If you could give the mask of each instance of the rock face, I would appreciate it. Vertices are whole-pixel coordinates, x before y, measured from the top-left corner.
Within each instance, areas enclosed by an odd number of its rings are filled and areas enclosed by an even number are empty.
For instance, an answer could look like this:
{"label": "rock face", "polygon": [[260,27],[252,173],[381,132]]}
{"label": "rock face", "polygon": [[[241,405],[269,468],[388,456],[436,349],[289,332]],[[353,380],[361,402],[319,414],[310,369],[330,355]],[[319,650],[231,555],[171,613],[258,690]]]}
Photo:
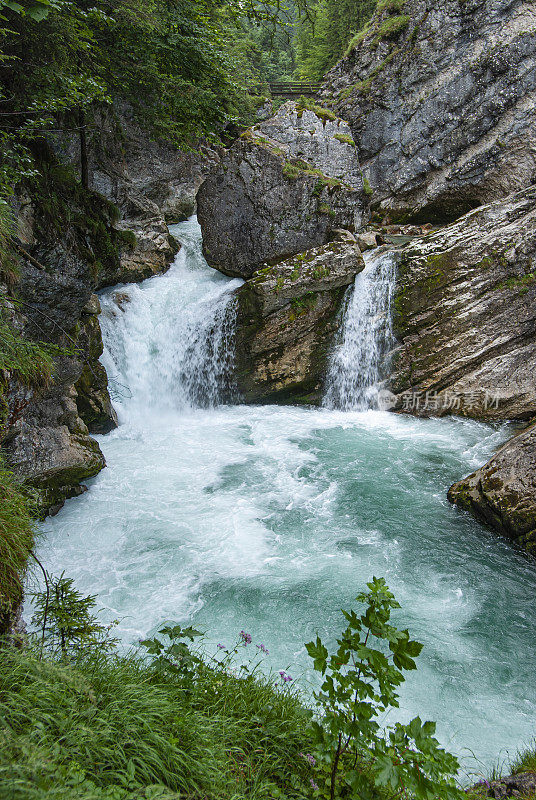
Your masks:
{"label": "rock face", "polygon": [[[163,142],[155,141],[138,123],[130,107],[117,99],[112,111],[106,109],[96,113],[94,124],[96,131],[89,139],[89,187],[116,205],[120,216],[114,224],[117,230],[126,232],[118,263],[114,269],[109,268],[101,274],[100,286],[106,286],[121,282],[139,281],[165,270],[171,262],[178,248],[170,236],[166,223],[181,221],[194,212],[196,192],[208,171],[218,160],[217,152],[203,145],[198,152],[183,152]],[[79,143],[77,138],[63,136],[50,139],[55,150],[61,160],[74,164],[79,170]]]}
{"label": "rock face", "polygon": [[97,195],[83,193],[76,186],[54,183],[54,196],[63,193],[63,200],[69,208],[71,221],[50,219],[46,198],[19,198],[18,216],[21,221],[21,271],[16,288],[21,310],[18,325],[29,338],[53,344],[62,349],[62,355],[56,358],[52,383],[43,390],[24,391],[14,382],[9,389],[9,426],[3,433],[5,459],[10,468],[29,485],[36,489],[41,514],[55,513],[66,499],[83,491],[82,481],[98,473],[105,464],[100,448],[88,433],[109,431],[117,423],[108,392],[106,374],[98,359],[103,349],[98,316],[100,304],[93,292],[107,266],[114,267],[121,241],[113,227],[106,202]]}
{"label": "rock face", "polygon": [[526,430],[514,437],[496,453],[488,463],[466,478],[452,485],[449,490],[448,497],[451,501],[474,514],[479,519],[488,524],[536,555],[536,426],[532,425]]}
{"label": "rock face", "polygon": [[321,395],[322,381],[339,311],[346,287],[353,282],[355,275],[365,267],[355,236],[346,231],[340,231],[333,242],[304,252],[294,257],[260,269],[238,292],[238,305],[236,347],[236,375],[240,393],[245,402],[319,402]]}
{"label": "rock face", "polygon": [[474,207],[488,203],[536,182],[536,8],[531,0],[415,0],[381,2],[368,28],[354,39],[350,52],[328,74],[323,97],[350,125],[364,173],[372,190],[373,207],[379,205],[391,218],[438,222],[450,221]]}
{"label": "rock face", "polygon": [[282,106],[276,114],[252,129],[252,134],[265,139],[273,146],[281,148],[287,160],[302,159],[311,164],[327,176],[338,179],[358,190],[363,189],[363,179],[359,162],[356,156],[356,147],[348,124],[328,110],[313,104],[309,107],[289,102]]}
{"label": "rock face", "polygon": [[221,162],[209,175],[198,193],[198,216],[203,232],[204,252],[209,264],[228,275],[248,278],[266,262],[274,262],[326,243],[332,230],[339,228],[357,229],[364,214],[363,186],[355,149],[348,126],[328,111],[318,108],[310,110],[288,102],[280,109],[275,117],[247,131],[223,156]]}
{"label": "rock face", "polygon": [[536,186],[471,212],[451,225],[414,240],[400,251],[394,322],[399,343],[394,353],[391,389],[398,397],[398,408],[420,415],[451,413],[489,420],[519,419],[527,420],[536,415]]}
{"label": "rock face", "polygon": [[97,295],[92,295],[82,311],[77,339],[78,346],[85,355],[81,365],[81,373],[75,385],[77,396],[76,400],[78,412],[91,432],[102,434],[107,433],[117,426],[117,416],[111,402],[108,387],[108,378],[105,369],[99,360],[103,350],[103,345],[101,331],[98,316],[101,312],[101,307]]}

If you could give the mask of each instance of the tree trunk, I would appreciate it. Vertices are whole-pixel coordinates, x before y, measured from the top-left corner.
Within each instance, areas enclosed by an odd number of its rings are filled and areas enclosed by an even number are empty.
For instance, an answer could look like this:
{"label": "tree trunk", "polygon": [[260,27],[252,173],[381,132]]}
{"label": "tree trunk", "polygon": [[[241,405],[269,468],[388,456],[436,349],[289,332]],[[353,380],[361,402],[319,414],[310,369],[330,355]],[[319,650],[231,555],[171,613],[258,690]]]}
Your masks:
{"label": "tree trunk", "polygon": [[81,184],[84,189],[89,189],[89,173],[88,162],[87,145],[86,122],[84,109],[80,107],[78,115],[78,124],[80,136],[80,152],[81,174]]}

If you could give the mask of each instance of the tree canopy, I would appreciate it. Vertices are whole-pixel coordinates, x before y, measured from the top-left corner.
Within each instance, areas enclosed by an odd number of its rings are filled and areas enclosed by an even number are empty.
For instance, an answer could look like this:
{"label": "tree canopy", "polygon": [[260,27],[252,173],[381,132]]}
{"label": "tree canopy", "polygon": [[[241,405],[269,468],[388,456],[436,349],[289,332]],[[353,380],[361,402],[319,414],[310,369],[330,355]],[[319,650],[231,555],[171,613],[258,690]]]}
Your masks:
{"label": "tree canopy", "polygon": [[375,0],[290,0],[284,5],[281,0],[0,0],[0,197],[6,197],[20,179],[31,175],[35,169],[32,147],[55,129],[80,132],[82,160],[85,152],[85,137],[93,111],[118,97],[130,104],[141,120],[157,135],[181,147],[193,146],[201,138],[216,140],[230,121],[249,121],[255,102],[252,96],[272,81],[320,78],[342,53],[351,35],[366,21]]}

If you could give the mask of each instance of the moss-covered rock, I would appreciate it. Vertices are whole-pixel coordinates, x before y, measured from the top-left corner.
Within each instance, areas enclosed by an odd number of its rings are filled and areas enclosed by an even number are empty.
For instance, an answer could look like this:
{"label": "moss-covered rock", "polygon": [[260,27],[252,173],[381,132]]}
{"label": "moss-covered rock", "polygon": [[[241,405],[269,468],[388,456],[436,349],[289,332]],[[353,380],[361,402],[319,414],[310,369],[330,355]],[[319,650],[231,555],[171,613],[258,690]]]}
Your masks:
{"label": "moss-covered rock", "polygon": [[334,242],[298,254],[275,264],[262,266],[238,292],[238,304],[236,347],[236,376],[240,392],[245,402],[277,402],[318,403],[321,398],[324,373],[346,287],[353,282],[355,275],[364,268],[364,263],[354,235],[347,231],[340,231]]}
{"label": "moss-covered rock", "polygon": [[203,247],[208,263],[228,275],[250,278],[265,262],[274,262],[328,242],[332,231],[337,228],[358,229],[366,212],[361,171],[348,126],[331,112],[310,104],[285,103],[275,116],[248,131],[236,141],[204,183],[198,194],[198,216],[203,232]]}
{"label": "moss-covered rock", "polygon": [[108,390],[108,376],[99,359],[103,351],[102,336],[98,316],[101,310],[98,296],[93,294],[84,308],[78,329],[77,344],[81,358],[82,367],[80,376],[75,384],[77,395],[77,406],[79,414],[91,433],[106,433],[117,426],[117,416],[113,408]]}
{"label": "moss-covered rock", "polygon": [[488,463],[464,479],[452,485],[449,490],[448,499],[514,541],[536,557],[536,425],[532,425],[512,439],[496,453]]}

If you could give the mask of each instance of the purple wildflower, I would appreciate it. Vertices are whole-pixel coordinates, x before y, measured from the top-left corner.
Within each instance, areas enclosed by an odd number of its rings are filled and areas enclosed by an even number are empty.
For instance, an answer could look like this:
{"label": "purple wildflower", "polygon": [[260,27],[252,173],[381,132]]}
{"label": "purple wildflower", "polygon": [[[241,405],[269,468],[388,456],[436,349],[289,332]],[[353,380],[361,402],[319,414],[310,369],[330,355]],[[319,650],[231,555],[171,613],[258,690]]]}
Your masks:
{"label": "purple wildflower", "polygon": [[318,786],[312,778],[310,780],[311,787],[315,790],[318,790],[319,788]]}
{"label": "purple wildflower", "polygon": [[316,760],[315,759],[311,754],[307,753],[308,754],[304,754],[304,758],[308,761],[311,766],[313,766],[316,764]]}
{"label": "purple wildflower", "polygon": [[294,679],[289,675],[287,674],[283,671],[279,671],[279,673],[284,684],[285,683],[292,681]]}
{"label": "purple wildflower", "polygon": [[247,633],[242,630],[241,632],[240,630],[240,637],[244,644],[245,645],[251,644],[252,640],[252,639],[251,635]]}
{"label": "purple wildflower", "polygon": [[261,643],[255,646],[263,653],[267,655],[269,654],[269,650],[265,647],[265,645]]}
{"label": "purple wildflower", "polygon": [[221,650],[225,650],[226,648],[224,644],[218,643],[217,646],[217,648]]}

